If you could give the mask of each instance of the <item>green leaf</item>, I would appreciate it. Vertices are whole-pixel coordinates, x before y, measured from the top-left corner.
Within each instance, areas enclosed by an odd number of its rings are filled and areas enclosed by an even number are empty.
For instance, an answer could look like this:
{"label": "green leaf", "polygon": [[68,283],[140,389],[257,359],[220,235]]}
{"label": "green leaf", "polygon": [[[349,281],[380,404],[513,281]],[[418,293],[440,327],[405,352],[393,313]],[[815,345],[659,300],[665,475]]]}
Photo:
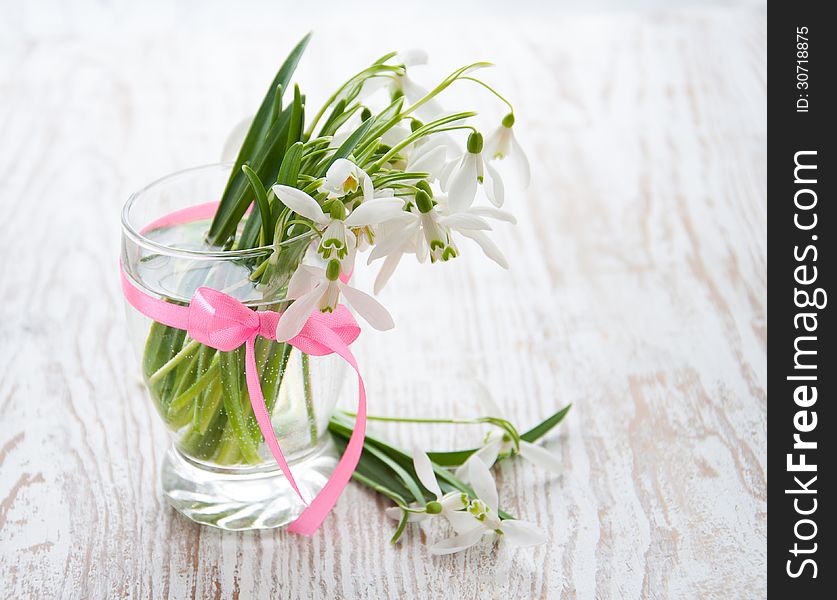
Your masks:
{"label": "green leaf", "polygon": [[347,158],[352,152],[358,143],[371,128],[374,123],[374,119],[369,119],[350,135],[346,140],[330,158],[322,169],[319,176],[324,177],[328,169],[335,161],[341,158]]}
{"label": "green leaf", "polygon": [[[240,168],[246,162],[254,163],[254,159],[272,127],[276,126],[278,120],[274,112],[274,107],[281,103],[281,94],[287,86],[310,39],[310,32],[297,45],[288,56],[272,81],[243,142],[219,206],[210,228],[208,236],[210,244],[221,245],[233,234],[249,203],[243,205],[244,199],[239,186],[234,183],[240,179]],[[275,97],[279,93],[279,100]],[[286,114],[285,110],[279,114]]]}
{"label": "green leaf", "polygon": [[322,126],[320,136],[331,134],[326,133],[331,125],[337,117],[341,115],[345,110],[347,104],[345,99],[340,99],[335,105],[332,111]]}
{"label": "green leaf", "polygon": [[[531,429],[520,435],[520,439],[527,442],[532,443],[544,435],[561,422],[573,404],[569,404],[554,414]],[[465,462],[469,456],[478,450],[478,448],[464,450],[443,452],[429,452],[428,455],[432,461],[442,466],[451,467],[459,466]]]}
{"label": "green leaf", "polygon": [[[285,144],[288,131],[291,113],[291,108],[287,108],[270,130],[266,141],[250,164],[261,180],[271,182],[275,180],[284,155]],[[260,211],[253,211],[247,219],[238,243],[238,248],[250,248],[255,247],[261,225]],[[243,173],[239,173],[239,177],[234,184],[236,191],[234,192],[239,199],[234,222],[236,226],[252,201],[252,197],[246,177]],[[236,231],[234,227],[230,235]]]}
{"label": "green leaf", "polygon": [[293,102],[288,135],[286,145],[286,150],[292,145],[299,141],[304,127],[304,107],[301,93],[298,85],[294,85],[294,98]]}
{"label": "green leaf", "polygon": [[247,177],[251,187],[254,191],[261,219],[263,235],[261,239],[261,245],[268,243],[268,240],[272,239],[272,233],[268,230],[271,223],[271,212],[270,207],[265,189],[258,175],[246,164],[241,167]]}
{"label": "green leaf", "polygon": [[280,83],[279,85],[277,85],[274,93],[272,105],[271,109],[270,124],[274,123],[278,118],[282,111],[282,101],[283,87]]}
{"label": "green leaf", "polygon": [[295,187],[298,179],[302,161],[304,145],[302,142],[296,142],[287,149],[280,167],[277,179],[278,184],[291,186]]}
{"label": "green leaf", "polygon": [[544,435],[561,422],[571,408],[572,404],[571,403],[531,429],[521,435],[521,440],[532,443]]}

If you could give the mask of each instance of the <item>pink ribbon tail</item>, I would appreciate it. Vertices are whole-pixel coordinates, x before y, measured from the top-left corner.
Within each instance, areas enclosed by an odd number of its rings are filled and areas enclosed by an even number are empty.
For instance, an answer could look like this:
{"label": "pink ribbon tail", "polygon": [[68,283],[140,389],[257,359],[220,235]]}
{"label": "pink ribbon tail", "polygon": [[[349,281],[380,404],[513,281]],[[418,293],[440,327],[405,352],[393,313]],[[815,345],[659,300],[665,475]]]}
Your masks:
{"label": "pink ribbon tail", "polygon": [[279,467],[288,480],[292,487],[303,503],[308,504],[300,491],[289,466],[281,450],[267,410],[260,384],[255,356],[255,336],[248,339],[245,344],[245,369],[246,381],[252,408],[263,437]]}

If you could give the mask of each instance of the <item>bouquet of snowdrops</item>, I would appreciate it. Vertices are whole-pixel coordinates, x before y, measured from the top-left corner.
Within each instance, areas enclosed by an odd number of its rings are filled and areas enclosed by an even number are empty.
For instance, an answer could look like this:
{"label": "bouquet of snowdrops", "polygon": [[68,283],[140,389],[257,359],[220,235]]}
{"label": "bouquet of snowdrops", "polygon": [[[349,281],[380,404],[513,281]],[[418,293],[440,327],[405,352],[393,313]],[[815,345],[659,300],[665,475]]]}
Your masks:
{"label": "bouquet of snowdrops", "polygon": [[[249,121],[228,182],[206,236],[207,246],[227,250],[273,247],[271,255],[247,265],[266,302],[282,310],[274,343],[257,348],[263,387],[280,386],[290,347],[286,342],[298,335],[312,311],[332,312],[339,303],[347,304],[371,326],[382,331],[395,326],[389,312],[371,295],[354,287],[350,279],[361,254],[380,266],[374,286],[375,294],[387,283],[406,254],[429,264],[459,258],[465,237],[502,268],[507,261],[490,237],[493,222],[515,223],[513,215],[502,210],[506,193],[500,171],[513,168],[516,180],[528,185],[529,165],[513,133],[515,114],[510,102],[474,74],[490,64],[478,62],[456,69],[428,91],[417,84],[407,72],[426,58],[420,52],[386,54],[344,82],[311,117],[300,88],[288,84],[308,41],[308,36],[296,46],[278,72],[253,119]],[[474,420],[383,418],[377,420],[449,423],[486,423],[495,427],[482,449],[409,454],[380,439],[368,436],[354,479],[393,499],[399,524],[392,541],[397,540],[408,523],[437,514],[445,517],[459,534],[433,547],[439,553],[461,550],[488,535],[501,535],[520,544],[541,541],[539,532],[500,510],[489,468],[497,459],[519,454],[554,470],[555,458],[532,443],[562,420],[569,406],[523,434],[496,411]],[[255,464],[264,459],[257,450],[263,440],[244,399],[248,393],[241,376],[242,350],[218,352],[184,336],[182,332],[154,322],[147,341],[143,364],[150,391],[170,428],[181,432],[181,443],[191,454],[223,465]],[[502,108],[496,129],[486,137],[469,122],[476,112],[444,112],[438,98],[456,82],[477,85],[497,98]],[[328,427],[339,444],[345,444],[353,429],[352,413],[337,412]]]}

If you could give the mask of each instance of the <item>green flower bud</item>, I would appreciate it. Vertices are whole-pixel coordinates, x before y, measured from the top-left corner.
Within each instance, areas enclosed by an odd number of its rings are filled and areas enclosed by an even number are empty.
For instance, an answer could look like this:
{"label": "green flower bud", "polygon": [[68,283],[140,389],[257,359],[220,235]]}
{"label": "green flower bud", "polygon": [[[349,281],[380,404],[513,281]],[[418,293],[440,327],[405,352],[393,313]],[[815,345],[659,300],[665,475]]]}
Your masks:
{"label": "green flower bud", "polygon": [[372,114],[371,110],[367,107],[363,106],[361,113],[361,120],[364,122],[371,118]]}
{"label": "green flower bud", "polygon": [[420,190],[425,191],[428,196],[433,197],[433,192],[430,183],[426,180],[423,179],[416,183],[416,187]]}
{"label": "green flower bud", "polygon": [[331,281],[335,281],[339,279],[341,267],[339,260],[333,259],[328,262],[326,269],[326,275],[327,279]]}
{"label": "green flower bud", "polygon": [[433,204],[430,195],[420,188],[415,197],[416,205],[421,213],[426,213],[430,212],[433,208]]}
{"label": "green flower bud", "polygon": [[481,152],[483,148],[483,136],[478,132],[474,132],[469,135],[467,142],[467,151],[473,154],[477,154]]}
{"label": "green flower bud", "polygon": [[394,101],[403,96],[404,96],[404,94],[403,90],[399,89],[398,89],[393,92],[391,97],[393,102]]}
{"label": "green flower bud", "polygon": [[424,125],[422,122],[414,118],[411,122],[410,126],[411,132],[415,132],[416,131]]}
{"label": "green flower bud", "polygon": [[427,503],[425,507],[426,514],[437,514],[441,513],[443,507],[440,502],[434,500]]}
{"label": "green flower bud", "polygon": [[507,127],[505,128],[510,128],[514,125],[515,121],[515,118],[513,113],[508,113],[502,120],[502,126]]}

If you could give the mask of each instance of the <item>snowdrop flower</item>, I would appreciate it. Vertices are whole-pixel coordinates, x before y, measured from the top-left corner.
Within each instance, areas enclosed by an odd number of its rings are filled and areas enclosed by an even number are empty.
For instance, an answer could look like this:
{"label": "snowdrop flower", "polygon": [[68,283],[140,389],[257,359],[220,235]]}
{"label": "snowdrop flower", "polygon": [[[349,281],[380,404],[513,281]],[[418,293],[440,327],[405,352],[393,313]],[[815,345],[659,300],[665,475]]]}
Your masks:
{"label": "snowdrop flower", "polygon": [[[458,256],[459,252],[453,239],[452,232],[464,232],[474,230],[491,230],[490,224],[480,216],[463,212],[458,214],[444,215],[435,207],[428,188],[418,190],[415,197],[417,212],[407,212],[402,227],[388,235],[376,245],[369,257],[369,262],[396,252],[405,252],[405,241],[416,246],[412,249],[418,257],[429,253],[432,262],[449,260]],[[423,235],[417,236],[417,232]]]}
{"label": "snowdrop flower", "polygon": [[336,307],[342,294],[344,300],[374,328],[380,330],[387,330],[394,327],[394,323],[388,311],[372,297],[340,280],[341,269],[340,262],[336,259],[331,259],[325,269],[303,264],[298,267],[288,283],[288,297],[295,300],[282,315],[277,326],[276,337],[278,342],[285,342],[296,336],[301,330],[313,310],[318,309],[323,312],[332,312]]}
{"label": "snowdrop flower", "polygon": [[374,189],[371,179],[366,172],[349,160],[342,158],[334,161],[327,171],[325,180],[318,192],[327,193],[329,199],[339,199],[355,192],[361,186],[365,202],[373,199]]}
{"label": "snowdrop flower", "polygon": [[528,547],[545,543],[546,537],[538,527],[525,521],[511,519],[501,520],[498,515],[498,505],[499,501],[496,486],[487,466],[475,455],[467,460],[467,479],[478,498],[470,500],[467,510],[456,513],[458,523],[454,525],[457,535],[439,542],[430,547],[430,553],[439,555],[455,553],[466,549],[480,542],[484,536],[499,536],[513,547]]}
{"label": "snowdrop flower", "polygon": [[[439,515],[450,518],[451,514],[464,509],[468,506],[468,498],[466,494],[459,492],[453,492],[443,495],[433,469],[432,464],[427,454],[418,449],[413,449],[413,464],[420,483],[435,496],[435,500],[426,503],[424,513],[409,513],[408,522],[420,522],[432,516]],[[387,516],[396,520],[400,519],[403,511],[398,507],[390,507],[384,512]]]}
{"label": "snowdrop flower", "polygon": [[520,182],[527,188],[530,182],[530,165],[526,155],[514,136],[513,127],[515,119],[513,113],[509,113],[502,121],[500,126],[489,136],[485,143],[484,152],[489,160],[503,160],[508,159]]}
{"label": "snowdrop flower", "polygon": [[432,179],[440,179],[448,162],[449,154],[457,155],[461,154],[461,150],[450,135],[438,133],[430,136],[421,138],[405,150],[407,151],[407,159],[404,171],[429,173]]}
{"label": "snowdrop flower", "polygon": [[509,268],[503,253],[484,232],[492,229],[485,217],[516,223],[514,217],[510,214],[492,207],[469,207],[456,212],[451,211],[448,199],[441,195],[435,205],[431,196],[432,190],[425,180],[416,185],[420,188],[415,197],[417,212],[404,212],[397,222],[382,229],[382,235],[369,256],[368,263],[386,257],[383,265],[376,278],[374,292],[378,294],[390,278],[404,254],[415,254],[420,263],[430,254],[431,262],[451,260],[460,254],[453,238],[453,231],[477,242],[485,254],[503,268]]}
{"label": "snowdrop flower", "polygon": [[[403,94],[409,102],[414,103],[421,99],[428,93],[426,89],[414,81],[407,73],[410,67],[428,64],[428,56],[426,51],[418,49],[412,49],[398,53],[395,58],[407,68],[404,74],[394,76],[390,86],[390,92],[392,96]],[[444,112],[441,106],[435,99],[431,99],[416,110],[420,117],[431,120],[439,117]]]}
{"label": "snowdrop flower", "polygon": [[[508,456],[516,453],[513,441],[508,434],[495,430],[488,433],[481,448],[473,454],[490,468],[500,456]],[[520,439],[519,446],[519,453],[522,458],[541,468],[553,473],[559,473],[561,469],[559,458],[542,447]],[[502,418],[502,412],[495,402],[489,391],[482,383],[478,382],[481,391],[480,398],[487,412],[486,416]],[[460,478],[467,478],[467,462],[457,469],[456,476]]]}
{"label": "snowdrop flower", "polygon": [[468,136],[466,152],[458,159],[452,162],[444,169],[441,180],[443,190],[447,192],[452,210],[458,212],[467,208],[473,203],[476,193],[478,184],[482,184],[489,201],[497,207],[503,206],[504,198],[504,186],[499,174],[490,162],[486,162],[483,157],[483,148],[484,144],[482,135],[476,131]]}
{"label": "snowdrop flower", "polygon": [[327,260],[335,257],[341,261],[344,272],[349,272],[353,265],[354,255],[357,245],[357,238],[352,229],[358,230],[393,219],[397,219],[404,213],[402,200],[391,196],[371,199],[360,204],[347,217],[345,205],[338,198],[328,203],[329,213],[324,212],[319,203],[311,196],[299,189],[283,185],[274,185],[272,189],[278,198],[295,213],[312,221],[316,224],[321,237],[317,251],[323,259]]}

